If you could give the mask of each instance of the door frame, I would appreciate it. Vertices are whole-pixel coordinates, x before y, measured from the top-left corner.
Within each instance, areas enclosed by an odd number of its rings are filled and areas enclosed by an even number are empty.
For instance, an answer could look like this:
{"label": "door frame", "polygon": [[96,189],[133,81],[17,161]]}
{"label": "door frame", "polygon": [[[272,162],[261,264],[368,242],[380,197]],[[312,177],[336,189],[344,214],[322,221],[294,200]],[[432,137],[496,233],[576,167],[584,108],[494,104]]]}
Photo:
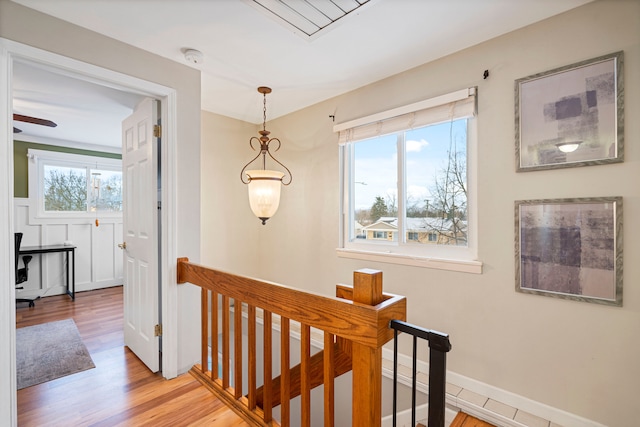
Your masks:
{"label": "door frame", "polygon": [[160,257],[161,273],[160,295],[163,326],[162,350],[163,376],[168,379],[178,375],[178,342],[177,338],[178,300],[176,277],[177,261],[176,213],[177,209],[177,95],[174,89],[141,79],[3,38],[0,38],[0,93],[5,94],[3,103],[0,98],[0,169],[7,171],[0,174],[0,200],[9,200],[0,210],[0,271],[10,271],[9,277],[0,278],[4,284],[0,286],[0,343],[0,367],[4,374],[0,374],[0,419],[6,419],[3,415],[8,414],[12,425],[17,425],[15,307],[14,248],[11,243],[14,227],[13,179],[12,73],[14,61],[21,61],[48,66],[65,72],[74,77],[106,86],[158,99],[161,103],[161,118],[163,125],[160,152],[162,166],[161,185],[161,195],[162,199],[160,240],[162,244]]}

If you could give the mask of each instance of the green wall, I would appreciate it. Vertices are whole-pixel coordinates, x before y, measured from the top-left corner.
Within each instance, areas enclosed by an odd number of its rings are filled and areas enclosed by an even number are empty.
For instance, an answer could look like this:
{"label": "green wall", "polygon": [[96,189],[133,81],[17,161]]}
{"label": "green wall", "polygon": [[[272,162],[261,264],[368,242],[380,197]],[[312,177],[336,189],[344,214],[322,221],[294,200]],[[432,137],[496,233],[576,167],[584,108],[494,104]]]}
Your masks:
{"label": "green wall", "polygon": [[78,149],[19,141],[14,141],[14,197],[24,198],[28,198],[28,157],[27,159],[28,148],[48,151],[61,152],[99,157],[118,159],[122,158],[121,154]]}

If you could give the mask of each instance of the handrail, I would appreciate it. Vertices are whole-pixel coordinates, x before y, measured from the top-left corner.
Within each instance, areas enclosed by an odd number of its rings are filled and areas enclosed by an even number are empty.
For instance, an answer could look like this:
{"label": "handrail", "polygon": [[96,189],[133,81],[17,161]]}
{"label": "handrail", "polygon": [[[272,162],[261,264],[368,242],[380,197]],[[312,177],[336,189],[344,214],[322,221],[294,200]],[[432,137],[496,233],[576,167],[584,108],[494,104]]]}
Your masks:
{"label": "handrail", "polygon": [[[209,332],[213,330],[211,344],[212,369],[208,369],[208,363],[194,366],[190,372],[248,422],[259,426],[278,425],[272,418],[271,409],[281,403],[281,422],[283,426],[289,425],[289,401],[297,395],[301,396],[301,426],[309,426],[311,418],[310,390],[318,385],[324,384],[324,419],[327,426],[333,425],[334,378],[353,367],[352,408],[352,426],[380,426],[381,416],[382,346],[393,338],[394,331],[387,326],[392,319],[406,320],[406,297],[382,293],[382,273],[374,270],[355,271],[353,288],[338,284],[335,297],[323,296],[268,282],[223,272],[192,263],[185,258],[178,258],[178,283],[191,283],[202,288],[202,334],[201,341],[203,362],[208,360]],[[281,339],[281,376],[274,378],[271,372],[273,314],[280,318],[282,337],[289,336],[291,321],[300,323],[301,361],[297,367],[289,367],[289,339]],[[256,387],[256,366],[258,355],[256,347],[256,314],[261,309],[263,314],[264,349],[263,354],[264,379],[262,387]],[[312,328],[324,332],[324,351],[310,355],[310,336]],[[248,366],[242,365],[242,311],[246,308]],[[217,334],[222,333],[222,368],[219,374],[218,345]],[[230,361],[230,343],[232,333],[234,344],[234,358]],[[247,374],[248,390],[242,390],[242,376]],[[230,301],[234,301],[233,329],[231,325]],[[233,387],[231,387],[230,364],[233,363]],[[220,300],[222,302],[221,313],[217,313]]]}

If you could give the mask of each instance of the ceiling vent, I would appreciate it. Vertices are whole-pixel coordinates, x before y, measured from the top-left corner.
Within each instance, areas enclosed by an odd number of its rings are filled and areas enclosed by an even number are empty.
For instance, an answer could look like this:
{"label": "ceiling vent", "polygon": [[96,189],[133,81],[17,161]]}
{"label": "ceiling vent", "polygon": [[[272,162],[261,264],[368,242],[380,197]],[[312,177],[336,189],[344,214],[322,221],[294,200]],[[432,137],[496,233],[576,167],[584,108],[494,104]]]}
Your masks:
{"label": "ceiling vent", "polygon": [[292,31],[308,39],[312,39],[317,37],[335,26],[334,24],[370,1],[371,0],[249,0],[248,2],[264,13],[275,19]]}

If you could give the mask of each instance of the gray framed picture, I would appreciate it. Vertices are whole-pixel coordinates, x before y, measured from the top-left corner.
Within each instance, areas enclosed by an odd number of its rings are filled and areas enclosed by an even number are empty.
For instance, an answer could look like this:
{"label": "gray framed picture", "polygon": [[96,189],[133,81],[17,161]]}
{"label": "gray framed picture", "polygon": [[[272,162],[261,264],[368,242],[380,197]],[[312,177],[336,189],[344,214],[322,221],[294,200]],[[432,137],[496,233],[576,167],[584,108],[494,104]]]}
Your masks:
{"label": "gray framed picture", "polygon": [[516,291],[526,293],[618,306],[622,306],[622,197],[603,197],[597,198],[560,199],[515,201],[515,217]]}
{"label": "gray framed picture", "polygon": [[516,168],[518,172],[622,162],[624,157],[623,142],[623,51],[611,54],[515,80]]}

